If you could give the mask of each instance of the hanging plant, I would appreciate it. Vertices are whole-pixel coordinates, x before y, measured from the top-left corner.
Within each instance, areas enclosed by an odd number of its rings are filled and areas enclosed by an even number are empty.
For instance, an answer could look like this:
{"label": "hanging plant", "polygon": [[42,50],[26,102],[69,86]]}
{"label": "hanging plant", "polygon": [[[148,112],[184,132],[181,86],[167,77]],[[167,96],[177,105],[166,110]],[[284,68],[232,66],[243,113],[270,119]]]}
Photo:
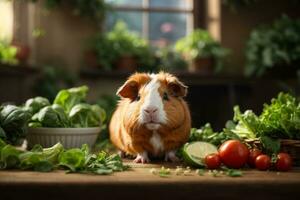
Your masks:
{"label": "hanging plant", "polygon": [[[83,17],[87,17],[96,21],[101,21],[105,18],[106,14],[111,8],[110,4],[106,3],[105,0],[55,0],[39,0],[42,1],[46,9],[54,9],[63,5],[65,5],[69,6],[72,10],[74,15],[82,16]],[[30,1],[35,3],[39,1],[37,0],[30,0]]]}
{"label": "hanging plant", "polygon": [[[245,72],[248,76],[252,75],[261,76],[268,70],[276,68],[281,70],[287,72],[292,69],[296,70],[299,69],[300,57],[300,19],[292,19],[285,15],[284,15],[279,19],[275,20],[271,25],[260,26],[252,31],[246,47],[246,65]],[[280,75],[284,75],[281,72]]]}

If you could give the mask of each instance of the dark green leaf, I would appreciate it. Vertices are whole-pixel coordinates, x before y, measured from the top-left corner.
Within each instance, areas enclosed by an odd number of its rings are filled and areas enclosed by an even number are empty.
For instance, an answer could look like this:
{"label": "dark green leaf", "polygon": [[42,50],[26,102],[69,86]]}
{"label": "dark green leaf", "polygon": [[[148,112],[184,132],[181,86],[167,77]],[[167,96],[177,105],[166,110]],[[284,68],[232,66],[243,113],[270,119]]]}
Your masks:
{"label": "dark green leaf", "polygon": [[53,170],[53,164],[51,162],[44,160],[46,161],[41,161],[36,164],[35,163],[34,170],[35,171],[44,172],[48,172]]}
{"label": "dark green leaf", "polygon": [[233,177],[239,177],[243,175],[242,171],[233,169],[228,169],[226,173],[228,176]]}

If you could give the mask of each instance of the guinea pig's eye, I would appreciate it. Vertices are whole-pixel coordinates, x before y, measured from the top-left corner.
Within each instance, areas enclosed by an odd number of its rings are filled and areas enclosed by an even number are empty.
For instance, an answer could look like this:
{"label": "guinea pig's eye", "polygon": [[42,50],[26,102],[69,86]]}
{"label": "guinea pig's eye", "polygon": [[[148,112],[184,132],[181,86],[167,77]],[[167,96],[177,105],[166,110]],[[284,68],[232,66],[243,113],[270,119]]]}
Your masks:
{"label": "guinea pig's eye", "polygon": [[136,100],[137,101],[141,100],[140,99],[140,95],[137,95]]}
{"label": "guinea pig's eye", "polygon": [[168,95],[165,91],[163,95],[163,100],[164,100],[168,101],[169,99]]}

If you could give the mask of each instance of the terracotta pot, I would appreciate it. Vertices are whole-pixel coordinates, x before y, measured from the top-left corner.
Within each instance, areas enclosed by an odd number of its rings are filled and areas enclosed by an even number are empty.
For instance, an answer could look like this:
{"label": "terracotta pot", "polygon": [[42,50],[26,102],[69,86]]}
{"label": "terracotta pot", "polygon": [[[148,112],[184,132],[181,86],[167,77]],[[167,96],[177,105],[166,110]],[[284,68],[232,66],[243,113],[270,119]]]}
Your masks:
{"label": "terracotta pot", "polygon": [[30,55],[30,48],[26,45],[13,41],[12,44],[12,46],[16,47],[17,49],[16,57],[18,61],[22,64],[26,64],[28,59]]}
{"label": "terracotta pot", "polygon": [[98,63],[97,56],[96,52],[92,50],[88,50],[84,52],[84,62],[88,67],[97,68],[101,68],[101,67]]}
{"label": "terracotta pot", "polygon": [[190,66],[190,71],[205,75],[209,75],[213,74],[214,68],[214,59],[212,57],[208,57],[206,58],[197,58],[193,60]]}
{"label": "terracotta pot", "polygon": [[123,71],[132,72],[136,70],[138,66],[136,58],[135,58],[132,56],[123,56],[119,58],[116,63],[116,66],[118,70]]}

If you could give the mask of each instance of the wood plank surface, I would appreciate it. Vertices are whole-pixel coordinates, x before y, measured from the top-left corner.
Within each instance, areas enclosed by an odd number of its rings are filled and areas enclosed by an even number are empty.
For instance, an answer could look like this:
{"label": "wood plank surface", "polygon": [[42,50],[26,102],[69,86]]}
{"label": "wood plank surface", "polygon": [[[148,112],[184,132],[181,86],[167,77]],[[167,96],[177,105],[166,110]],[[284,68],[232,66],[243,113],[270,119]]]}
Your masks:
{"label": "wood plank surface", "polygon": [[217,198],[244,199],[299,199],[300,195],[300,169],[295,169],[290,172],[282,172],[278,173],[273,171],[266,172],[254,170],[245,170],[242,177],[229,177],[225,175],[213,176],[207,172],[202,176],[197,175],[194,170],[187,176],[182,175],[176,176],[174,172],[175,166],[165,166],[173,168],[172,173],[168,178],[163,178],[149,172],[151,168],[160,168],[162,164],[153,164],[145,165],[131,164],[131,170],[124,172],[115,173],[107,176],[79,174],[67,174],[63,171],[56,171],[47,173],[43,173],[24,171],[0,171],[0,199],[71,199],[101,199],[105,198],[114,199],[176,199],[213,199]]}

